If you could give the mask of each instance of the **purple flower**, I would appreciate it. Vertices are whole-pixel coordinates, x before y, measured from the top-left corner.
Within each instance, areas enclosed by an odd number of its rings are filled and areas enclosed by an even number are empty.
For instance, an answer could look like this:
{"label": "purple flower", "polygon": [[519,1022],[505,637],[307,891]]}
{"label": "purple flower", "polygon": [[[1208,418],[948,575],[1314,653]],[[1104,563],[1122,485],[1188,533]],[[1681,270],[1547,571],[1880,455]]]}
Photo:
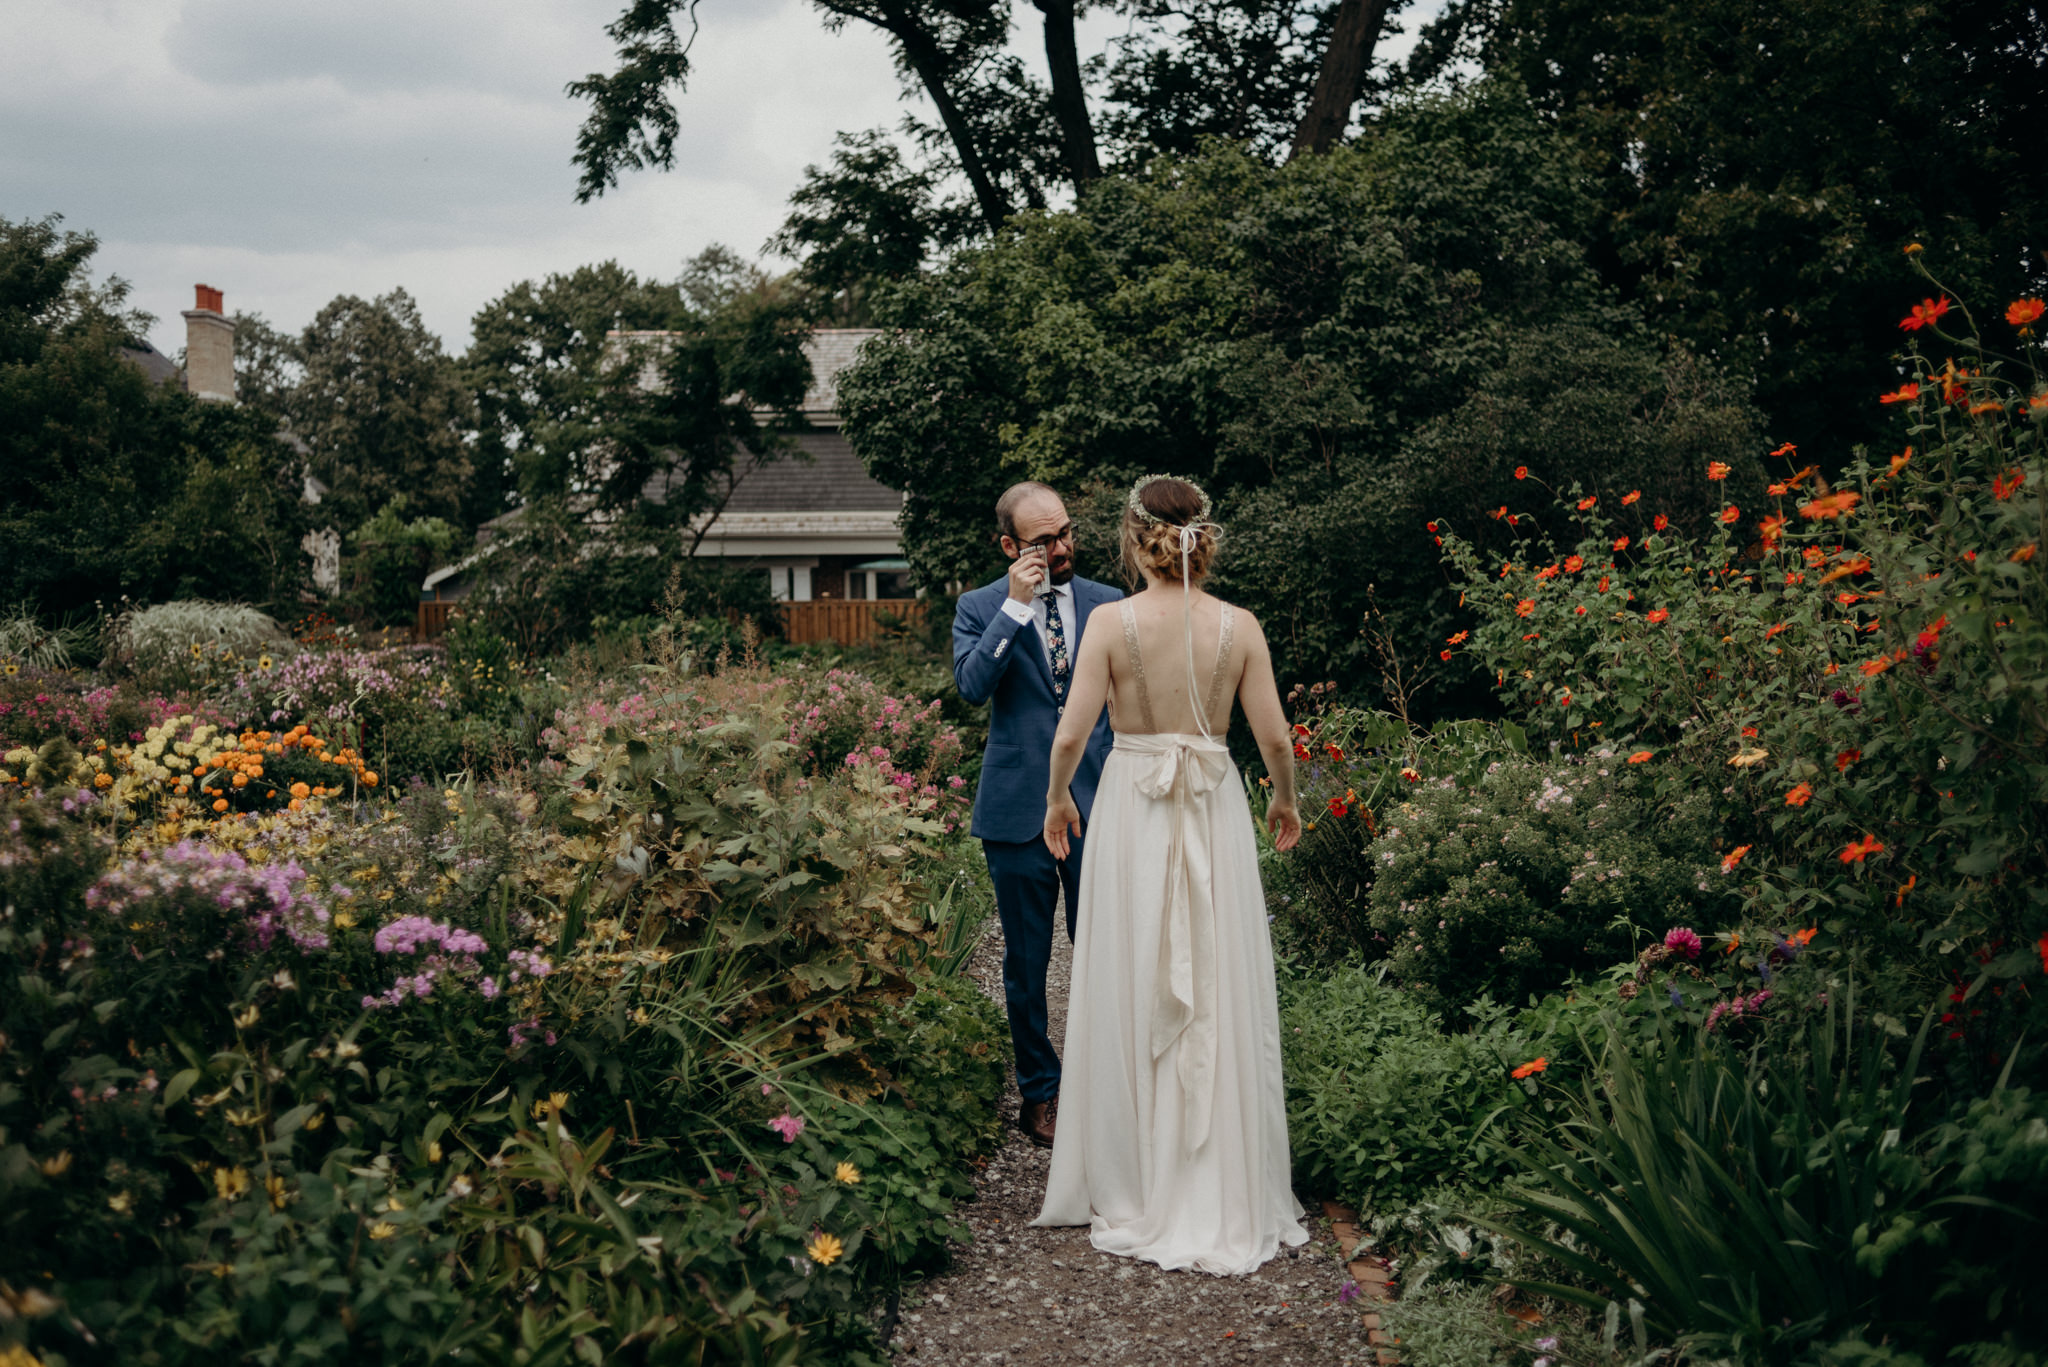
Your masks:
{"label": "purple flower", "polygon": [[1663,943],[1667,951],[1689,960],[1698,959],[1702,949],[1701,937],[1689,927],[1676,927],[1668,931]]}
{"label": "purple flower", "polygon": [[1340,1288],[1337,1297],[1340,1304],[1348,1305],[1362,1294],[1360,1288],[1356,1281],[1347,1279]]}

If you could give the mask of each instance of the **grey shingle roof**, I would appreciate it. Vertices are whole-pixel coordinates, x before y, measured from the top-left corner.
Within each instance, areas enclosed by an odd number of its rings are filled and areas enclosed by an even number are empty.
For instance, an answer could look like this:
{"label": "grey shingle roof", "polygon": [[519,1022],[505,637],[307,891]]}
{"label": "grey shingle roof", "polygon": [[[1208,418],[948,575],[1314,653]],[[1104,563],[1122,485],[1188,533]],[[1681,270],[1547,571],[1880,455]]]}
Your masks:
{"label": "grey shingle roof", "polygon": [[795,435],[793,441],[810,459],[784,457],[752,472],[744,478],[725,509],[730,512],[782,512],[896,510],[902,506],[902,495],[868,476],[847,439],[837,430],[819,430]]}

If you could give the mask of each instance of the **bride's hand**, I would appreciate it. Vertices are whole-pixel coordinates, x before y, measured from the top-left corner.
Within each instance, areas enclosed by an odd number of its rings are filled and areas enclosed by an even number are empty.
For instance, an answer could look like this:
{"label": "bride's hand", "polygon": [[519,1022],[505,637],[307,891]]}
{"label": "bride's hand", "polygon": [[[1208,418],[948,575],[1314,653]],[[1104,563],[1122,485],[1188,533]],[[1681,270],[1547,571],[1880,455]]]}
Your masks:
{"label": "bride's hand", "polygon": [[1069,829],[1077,839],[1081,833],[1080,813],[1069,792],[1064,792],[1056,796],[1049,796],[1043,834],[1045,842],[1057,860],[1064,861],[1069,855]]}
{"label": "bride's hand", "polygon": [[1269,805],[1267,823],[1274,840],[1275,850],[1284,851],[1292,849],[1299,841],[1302,831],[1301,819],[1295,806],[1290,803],[1283,803],[1276,800]]}

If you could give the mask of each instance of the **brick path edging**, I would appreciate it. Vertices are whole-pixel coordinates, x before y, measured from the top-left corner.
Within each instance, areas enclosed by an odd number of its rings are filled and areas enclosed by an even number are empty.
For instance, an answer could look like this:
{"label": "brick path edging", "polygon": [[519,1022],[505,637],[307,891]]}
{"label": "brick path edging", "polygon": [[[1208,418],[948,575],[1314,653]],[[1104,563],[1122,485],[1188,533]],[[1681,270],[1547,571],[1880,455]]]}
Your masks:
{"label": "brick path edging", "polygon": [[1376,1306],[1396,1297],[1385,1257],[1369,1254],[1354,1257],[1363,1238],[1358,1212],[1333,1201],[1324,1201],[1323,1210],[1339,1243],[1341,1257],[1367,1305],[1363,1316],[1369,1342],[1375,1350],[1379,1367],[1397,1367],[1399,1359],[1394,1349],[1394,1341],[1382,1326],[1382,1318]]}

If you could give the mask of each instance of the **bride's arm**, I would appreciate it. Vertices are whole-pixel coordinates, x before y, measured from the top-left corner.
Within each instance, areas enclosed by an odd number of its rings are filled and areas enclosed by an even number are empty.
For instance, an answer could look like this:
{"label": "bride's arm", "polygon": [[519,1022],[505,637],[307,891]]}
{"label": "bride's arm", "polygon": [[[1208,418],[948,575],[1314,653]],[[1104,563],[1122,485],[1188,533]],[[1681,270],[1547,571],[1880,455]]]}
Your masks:
{"label": "bride's arm", "polygon": [[1247,638],[1247,654],[1238,696],[1262,755],[1273,788],[1268,807],[1268,823],[1278,850],[1291,849],[1300,839],[1301,825],[1295,790],[1294,757],[1290,731],[1278,693],[1268,644],[1255,617]]}
{"label": "bride's arm", "polygon": [[1056,858],[1064,861],[1069,851],[1069,829],[1076,836],[1081,835],[1079,813],[1069,788],[1089,738],[1106,704],[1110,677],[1109,630],[1084,631],[1064,710],[1052,746],[1044,839]]}

